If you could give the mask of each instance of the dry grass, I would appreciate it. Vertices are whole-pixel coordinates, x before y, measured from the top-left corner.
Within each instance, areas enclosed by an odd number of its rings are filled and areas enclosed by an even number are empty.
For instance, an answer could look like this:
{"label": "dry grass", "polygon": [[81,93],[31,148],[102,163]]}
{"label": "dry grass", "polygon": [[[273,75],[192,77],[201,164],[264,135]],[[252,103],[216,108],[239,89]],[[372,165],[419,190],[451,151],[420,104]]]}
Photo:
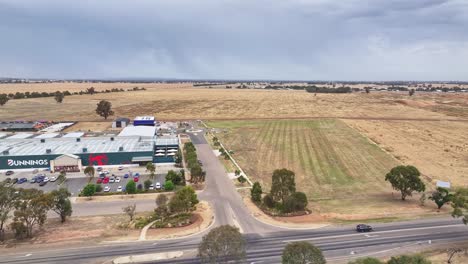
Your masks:
{"label": "dry grass", "polygon": [[299,190],[305,192],[311,201],[310,209],[314,212],[318,212],[325,219],[355,220],[369,218],[386,218],[390,217],[411,218],[416,216],[437,214],[434,205],[428,201],[426,207],[419,206],[418,195],[406,202],[401,202],[398,193],[393,191],[389,183],[384,180],[385,174],[393,167],[399,164],[397,160],[340,120],[328,120],[237,121],[214,121],[208,122],[209,127],[224,128],[228,131],[216,134],[226,147],[234,151],[234,157],[252,180],[261,182],[266,192],[270,189],[272,170],[284,167],[293,170],[296,174],[296,185]]}
{"label": "dry grass", "polygon": [[[163,120],[206,119],[238,119],[261,118],[305,118],[328,117],[365,118],[429,118],[444,119],[458,117],[468,118],[468,94],[459,95],[451,94],[418,94],[410,99],[406,93],[377,93],[365,94],[361,93],[345,94],[319,94],[315,96],[304,91],[244,90],[234,89],[220,89],[190,88],[188,84],[154,84],[154,87],[140,86],[148,87],[147,91],[67,96],[62,104],[57,104],[53,98],[40,98],[16,100],[10,100],[7,104],[0,108],[0,120],[34,120],[39,119],[60,120],[97,121],[104,120],[95,113],[96,104],[101,100],[109,100],[113,105],[115,116],[123,116],[130,117],[147,114],[154,115]],[[120,84],[106,84],[117,88]],[[139,84],[121,84],[133,87]],[[55,86],[50,90],[56,90]]]}

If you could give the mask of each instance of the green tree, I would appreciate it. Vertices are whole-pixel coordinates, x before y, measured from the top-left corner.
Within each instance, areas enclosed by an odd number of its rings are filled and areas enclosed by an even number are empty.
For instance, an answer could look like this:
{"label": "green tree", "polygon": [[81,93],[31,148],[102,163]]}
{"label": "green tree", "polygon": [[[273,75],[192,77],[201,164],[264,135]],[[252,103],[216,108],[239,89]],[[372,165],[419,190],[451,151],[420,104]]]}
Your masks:
{"label": "green tree", "polygon": [[420,173],[416,167],[412,166],[405,166],[402,165],[392,168],[390,172],[386,174],[385,179],[387,181],[389,181],[394,189],[400,191],[402,200],[405,200],[407,196],[412,196],[413,191],[421,192],[425,191],[425,186],[420,177]]}
{"label": "green tree", "polygon": [[96,187],[95,184],[88,183],[83,189],[82,192],[83,195],[89,198],[90,198],[94,195],[96,191]]}
{"label": "green tree", "polygon": [[295,173],[292,171],[282,168],[284,169],[278,169],[273,172],[272,179],[272,185],[270,193],[275,201],[283,203],[286,199],[289,196],[296,191],[295,180]]}
{"label": "green tree", "polygon": [[369,257],[365,257],[367,258],[360,258],[353,261],[348,262],[348,264],[383,264],[385,263],[379,260],[380,259]]}
{"label": "green tree", "polygon": [[198,256],[202,263],[241,263],[244,261],[246,254],[246,242],[238,228],[228,225],[224,225],[213,229],[203,237],[198,249]]}
{"label": "green tree", "polygon": [[30,238],[33,234],[33,230],[35,226],[42,226],[45,222],[47,218],[47,211],[51,208],[52,202],[50,195],[46,194],[39,190],[35,189],[22,189],[19,198],[16,202],[12,227],[14,228],[22,225],[23,229],[25,232],[26,237]]}
{"label": "green tree", "polygon": [[89,183],[94,177],[95,175],[95,170],[93,166],[87,166],[84,170],[85,175],[87,175],[89,179],[88,180]]}
{"label": "green tree", "polygon": [[136,209],[136,204],[132,204],[134,205],[129,205],[125,207],[122,208],[123,212],[129,216],[131,222],[132,220],[133,222],[134,215],[135,217]]}
{"label": "green tree", "polygon": [[132,180],[130,180],[126,185],[126,192],[129,194],[135,194],[137,190],[136,187],[136,183]]}
{"label": "green tree", "polygon": [[99,184],[95,184],[95,192],[101,192],[102,190],[102,186]]}
{"label": "green tree", "polygon": [[326,261],[320,249],[311,244],[307,242],[294,242],[286,245],[285,249],[283,250],[282,259],[282,264],[325,264]]}
{"label": "green tree", "polygon": [[307,198],[305,193],[301,192],[296,192],[292,194],[292,195],[288,197],[284,203],[283,209],[285,213],[294,212],[303,211],[306,209],[308,202]]}
{"label": "green tree", "polygon": [[203,171],[201,167],[197,164],[190,168],[191,182],[193,183],[197,183],[202,181]]}
{"label": "green tree", "polygon": [[468,224],[468,188],[464,187],[466,188],[459,188],[455,193],[452,198],[452,205],[453,209],[452,216],[457,218],[461,217],[464,224]]}
{"label": "green tree", "polygon": [[61,185],[67,181],[66,173],[65,171],[61,171],[58,176],[57,179],[58,186],[59,185]]}
{"label": "green tree", "polygon": [[101,100],[97,105],[96,112],[98,115],[104,117],[106,120],[110,115],[111,117],[114,113],[112,110],[112,105],[109,101],[103,100]]}
{"label": "green tree", "polygon": [[174,183],[171,181],[166,181],[164,184],[164,189],[168,191],[172,191],[174,188]]}
{"label": "green tree", "polygon": [[0,183],[0,241],[4,241],[5,228],[5,224],[8,220],[10,217],[10,213],[13,209],[18,198],[18,195],[15,193],[16,191],[11,185],[4,182]]}
{"label": "green tree", "polygon": [[263,204],[269,208],[271,208],[275,207],[276,203],[272,197],[271,194],[266,194],[263,198]]}
{"label": "green tree", "polygon": [[182,183],[182,178],[181,174],[173,170],[169,170],[165,178],[166,181],[171,181],[176,185],[178,185]]}
{"label": "green tree", "polygon": [[261,202],[262,194],[262,188],[259,182],[255,182],[252,187],[251,192],[251,200],[256,203],[257,203]]}
{"label": "green tree", "polygon": [[429,199],[434,201],[436,204],[439,210],[447,203],[451,201],[452,197],[452,196],[446,188],[438,187],[432,194],[429,198]]}
{"label": "green tree", "polygon": [[188,212],[194,209],[195,205],[199,203],[197,196],[197,195],[194,190],[191,186],[186,186],[176,192],[174,196],[170,199],[169,206],[171,212],[176,213],[183,213]]}
{"label": "green tree", "polygon": [[64,93],[63,93],[59,91],[57,91],[56,93],[55,91],[54,99],[55,99],[57,103],[62,103],[65,96]]}
{"label": "green tree", "polygon": [[152,181],[151,180],[147,180],[145,181],[144,182],[144,186],[145,190],[148,190],[150,187],[152,183]]}
{"label": "green tree", "polygon": [[146,170],[150,172],[151,177],[154,177],[154,173],[156,169],[154,164],[152,162],[148,162],[146,165]]}
{"label": "green tree", "polygon": [[9,100],[9,96],[8,98],[7,94],[0,94],[0,106],[2,106],[6,104]]}
{"label": "green tree", "polygon": [[393,257],[386,263],[389,264],[431,264],[431,262],[420,255],[414,255],[410,256],[406,255],[402,255],[402,256]]}
{"label": "green tree", "polygon": [[65,188],[61,188],[58,190],[53,190],[50,195],[52,196],[52,204],[51,209],[60,216],[61,222],[63,223],[65,222],[67,217],[71,216],[72,212],[72,207],[71,202],[69,198],[71,195],[69,191]]}

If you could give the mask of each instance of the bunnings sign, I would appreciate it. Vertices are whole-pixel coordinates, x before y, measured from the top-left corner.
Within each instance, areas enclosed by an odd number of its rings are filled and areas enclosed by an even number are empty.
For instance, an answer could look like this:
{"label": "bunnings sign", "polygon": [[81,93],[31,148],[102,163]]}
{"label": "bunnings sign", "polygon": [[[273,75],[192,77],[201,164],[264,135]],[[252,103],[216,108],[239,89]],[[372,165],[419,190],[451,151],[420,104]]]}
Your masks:
{"label": "bunnings sign", "polygon": [[12,159],[8,159],[7,162],[7,166],[14,168],[15,167],[34,166],[45,166],[49,165],[49,163],[47,159],[43,159],[33,160],[29,159],[25,160]]}

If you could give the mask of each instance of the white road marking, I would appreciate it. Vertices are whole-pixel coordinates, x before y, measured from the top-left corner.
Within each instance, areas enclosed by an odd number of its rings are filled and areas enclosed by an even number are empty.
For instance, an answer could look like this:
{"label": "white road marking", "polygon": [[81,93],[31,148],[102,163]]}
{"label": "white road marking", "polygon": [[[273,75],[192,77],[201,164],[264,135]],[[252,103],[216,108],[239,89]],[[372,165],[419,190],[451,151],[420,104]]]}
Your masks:
{"label": "white road marking", "polygon": [[374,237],[378,237],[378,235],[375,235],[365,234],[365,237],[371,238]]}
{"label": "white road marking", "polygon": [[[462,224],[457,224],[453,225],[434,226],[430,227],[421,227],[402,229],[383,231],[375,231],[372,233],[379,234],[392,233],[406,231],[416,230],[433,229],[437,229],[450,227],[461,226],[465,226]],[[327,236],[311,238],[295,239],[291,240],[287,240],[281,241],[286,243],[293,242],[301,241],[316,240],[326,239],[333,238],[350,237],[355,236],[360,234],[356,233],[354,234],[339,235],[333,236]]]}
{"label": "white road marking", "polygon": [[27,254],[26,253],[25,257],[28,257],[32,255],[31,253]]}
{"label": "white road marking", "polygon": [[237,220],[237,218],[230,204],[228,207],[228,208],[231,214],[233,223],[235,227],[236,226],[239,229],[240,233],[243,233],[243,230],[241,226]]}

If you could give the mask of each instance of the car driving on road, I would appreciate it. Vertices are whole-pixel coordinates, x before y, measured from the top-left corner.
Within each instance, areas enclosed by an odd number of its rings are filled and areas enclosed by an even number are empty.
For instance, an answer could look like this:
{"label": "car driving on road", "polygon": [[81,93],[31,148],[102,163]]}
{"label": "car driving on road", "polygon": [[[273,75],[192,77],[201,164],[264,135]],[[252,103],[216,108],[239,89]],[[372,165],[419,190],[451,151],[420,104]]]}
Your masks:
{"label": "car driving on road", "polygon": [[359,232],[371,232],[373,230],[371,226],[369,225],[364,224],[360,224],[356,226],[356,231]]}

